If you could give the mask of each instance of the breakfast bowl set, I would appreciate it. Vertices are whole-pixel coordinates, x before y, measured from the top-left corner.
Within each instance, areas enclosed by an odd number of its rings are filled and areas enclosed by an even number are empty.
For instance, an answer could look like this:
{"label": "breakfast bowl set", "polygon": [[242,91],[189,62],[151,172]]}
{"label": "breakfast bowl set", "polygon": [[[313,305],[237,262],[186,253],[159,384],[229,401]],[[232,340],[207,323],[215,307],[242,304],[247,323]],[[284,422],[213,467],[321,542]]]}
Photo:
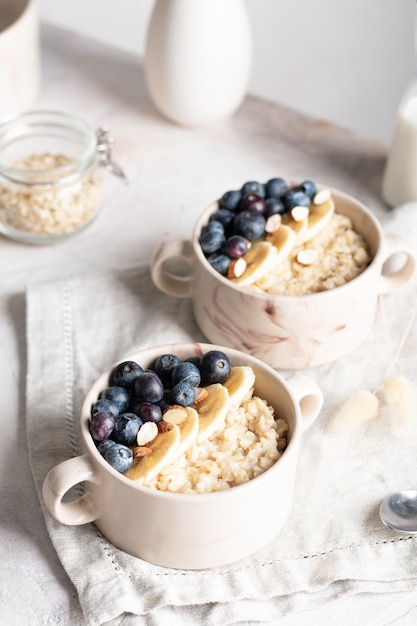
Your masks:
{"label": "breakfast bowl set", "polygon": [[[203,569],[228,565],[254,553],[272,540],[286,523],[293,503],[302,432],[316,421],[324,404],[320,386],[302,370],[338,361],[364,343],[372,330],[380,297],[405,285],[415,273],[416,257],[411,245],[401,237],[386,234],[368,207],[346,193],[306,180],[292,184],[276,177],[265,182],[248,181],[238,189],[228,191],[199,215],[189,240],[166,240],[156,247],[151,262],[152,283],[167,296],[190,300],[194,318],[207,342],[164,343],[124,355],[104,371],[92,385],[82,404],[80,427],[83,454],[61,462],[49,471],[43,484],[43,500],[52,517],[64,525],[94,524],[109,541],[125,552],[160,566],[178,569]],[[65,494],[81,483],[86,484],[84,494],[69,501]],[[276,370],[291,371],[286,377]]]}

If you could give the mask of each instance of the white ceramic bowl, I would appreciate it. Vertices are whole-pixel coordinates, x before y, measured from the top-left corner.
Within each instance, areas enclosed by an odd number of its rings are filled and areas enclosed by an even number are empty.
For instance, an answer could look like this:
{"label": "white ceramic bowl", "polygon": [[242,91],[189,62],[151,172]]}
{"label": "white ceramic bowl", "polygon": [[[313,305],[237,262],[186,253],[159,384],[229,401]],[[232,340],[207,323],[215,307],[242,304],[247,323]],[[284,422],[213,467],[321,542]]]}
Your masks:
{"label": "white ceramic bowl", "polygon": [[[199,241],[200,231],[217,207],[217,202],[209,206],[196,221],[191,241],[174,240],[162,242],[154,252],[151,267],[153,281],[160,290],[172,296],[191,299],[197,324],[209,341],[247,352],[276,368],[285,369],[302,369],[333,361],[352,351],[366,339],[373,326],[379,295],[393,292],[411,279],[416,265],[415,247],[401,238],[384,234],[381,226],[371,211],[355,198],[338,190],[330,189],[338,212],[349,217],[356,232],[363,236],[367,243],[372,257],[371,263],[360,275],[344,285],[327,291],[299,296],[277,295],[250,290],[235,284],[214,270],[204,256]],[[387,261],[399,253],[405,257],[405,262],[393,273],[387,272]],[[181,260],[189,269],[188,275],[175,275],[169,264],[174,260]]]}
{"label": "white ceramic bowl", "polygon": [[[109,385],[115,363],[101,375],[88,392],[82,408],[81,421],[81,432],[84,455],[64,461],[50,470],[42,488],[44,501],[51,514],[63,524],[76,525],[94,521],[103,534],[115,545],[126,552],[158,565],[175,568],[196,569],[220,566],[240,559],[254,552],[275,537],[285,523],[292,505],[300,438],[303,430],[315,420],[322,406],[322,394],[316,383],[306,376],[294,376],[286,380],[268,366],[248,355],[235,350],[209,344],[192,343],[158,346],[143,350],[120,360],[135,360],[144,368],[151,367],[157,356],[166,353],[175,353],[182,359],[214,349],[224,350],[234,365],[251,365],[256,375],[255,392],[273,406],[277,415],[286,419],[289,426],[288,444],[282,455],[274,465],[253,480],[225,491],[202,494],[180,494],[164,492],[139,485],[113,469],[98,452],[89,431],[91,408],[101,391]],[[71,503],[62,501],[64,496],[74,485],[85,480],[86,494]]]}

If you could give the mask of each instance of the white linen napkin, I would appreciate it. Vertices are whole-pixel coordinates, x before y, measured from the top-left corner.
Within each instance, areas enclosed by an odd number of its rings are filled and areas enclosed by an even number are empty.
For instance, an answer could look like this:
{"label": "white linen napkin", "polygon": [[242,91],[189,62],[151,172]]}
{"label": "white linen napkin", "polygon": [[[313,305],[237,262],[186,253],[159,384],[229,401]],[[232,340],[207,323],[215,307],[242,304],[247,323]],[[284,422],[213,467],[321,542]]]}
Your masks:
{"label": "white linen napkin", "polygon": [[[306,371],[322,388],[326,402],[320,417],[302,436],[293,508],[287,523],[274,540],[256,554],[226,567],[201,571],[180,571],[158,567],[123,553],[106,540],[93,524],[75,527],[60,525],[44,510],[47,527],[59,557],[77,591],[87,625],[139,623],[148,626],[174,626],[271,622],[289,613],[319,606],[343,595],[367,592],[386,593],[414,589],[417,583],[417,537],[397,534],[383,527],[378,514],[380,502],[389,493],[400,488],[415,488],[417,483],[417,439],[415,426],[406,432],[390,410],[382,407],[379,416],[353,434],[330,428],[335,410],[359,389],[380,390],[407,326],[411,326],[393,371],[417,382],[417,323],[409,325],[416,303],[417,279],[392,296],[384,297],[372,334],[362,346],[338,362]],[[110,273],[99,272],[31,286],[27,293],[27,432],[31,465],[38,492],[50,467],[80,452],[78,426],[81,404],[86,391],[101,371],[118,359],[150,344],[204,339],[196,327],[189,300],[176,300],[159,293],[152,284],[148,267]],[[385,231],[406,235],[410,241],[417,241],[417,208],[411,204],[387,216]]]}

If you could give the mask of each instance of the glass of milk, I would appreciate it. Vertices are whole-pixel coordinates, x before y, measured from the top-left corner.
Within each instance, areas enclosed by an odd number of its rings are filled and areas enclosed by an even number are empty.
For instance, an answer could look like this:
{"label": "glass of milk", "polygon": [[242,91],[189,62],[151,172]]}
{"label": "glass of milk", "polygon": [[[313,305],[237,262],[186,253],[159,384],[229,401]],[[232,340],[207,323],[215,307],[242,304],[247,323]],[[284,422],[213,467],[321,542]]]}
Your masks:
{"label": "glass of milk", "polygon": [[[409,202],[417,201],[417,71],[414,75],[407,88],[400,103],[391,146],[387,160],[382,183],[382,197],[391,209]],[[417,56],[417,3],[414,2],[414,29],[415,63]]]}
{"label": "glass of milk", "polygon": [[392,208],[413,201],[417,201],[417,79],[414,79],[406,91],[400,104],[392,142],[385,169],[382,186],[382,192],[385,202]]}

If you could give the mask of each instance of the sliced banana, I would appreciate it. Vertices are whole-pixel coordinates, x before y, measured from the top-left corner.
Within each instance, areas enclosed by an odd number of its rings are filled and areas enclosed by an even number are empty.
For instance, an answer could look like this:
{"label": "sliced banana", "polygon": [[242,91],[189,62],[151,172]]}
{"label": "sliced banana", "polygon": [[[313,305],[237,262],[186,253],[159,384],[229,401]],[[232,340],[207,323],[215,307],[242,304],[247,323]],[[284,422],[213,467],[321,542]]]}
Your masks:
{"label": "sliced banana", "polygon": [[219,383],[206,386],[208,393],[207,397],[198,404],[199,428],[198,430],[197,443],[209,438],[224,422],[228,412],[230,404],[229,399],[229,393],[226,387]]}
{"label": "sliced banana", "polygon": [[302,239],[300,243],[304,243],[314,238],[320,231],[324,229],[330,221],[334,213],[335,207],[333,199],[331,198],[320,204],[316,204],[312,203],[310,206],[310,212],[308,218],[308,224],[306,232],[302,235]]}
{"label": "sliced banana", "polygon": [[283,224],[292,230],[295,234],[295,243],[298,244],[301,242],[307,231],[308,227],[308,216],[304,218],[299,220],[295,220],[290,214],[286,214],[284,219]]}
{"label": "sliced banana", "polygon": [[178,456],[185,452],[190,447],[196,442],[198,434],[199,428],[199,417],[197,411],[191,407],[186,407],[187,415],[186,419],[179,425],[180,435],[180,441],[178,449]]}
{"label": "sliced banana", "polygon": [[124,475],[132,480],[142,484],[156,477],[159,472],[167,465],[175,460],[178,455],[178,451],[181,439],[180,428],[174,424],[172,429],[163,433],[160,432],[149,446],[153,452],[148,456],[139,457],[136,461],[136,458],[132,466]]}
{"label": "sliced banana", "polygon": [[252,396],[253,389],[255,382],[255,374],[253,370],[250,366],[232,366],[228,379],[223,384],[228,389],[230,402],[233,406],[240,406],[244,400]]}
{"label": "sliced banana", "polygon": [[281,226],[273,233],[267,236],[267,240],[276,248],[277,252],[276,261],[282,260],[288,256],[291,252],[295,245],[296,241],[296,233],[294,229],[287,225],[281,224]]}
{"label": "sliced banana", "polygon": [[232,278],[231,281],[240,286],[246,286],[251,284],[261,278],[272,269],[276,259],[277,252],[276,247],[267,241],[259,241],[254,243],[244,257],[241,257],[246,261],[247,266],[244,272],[240,277]]}

